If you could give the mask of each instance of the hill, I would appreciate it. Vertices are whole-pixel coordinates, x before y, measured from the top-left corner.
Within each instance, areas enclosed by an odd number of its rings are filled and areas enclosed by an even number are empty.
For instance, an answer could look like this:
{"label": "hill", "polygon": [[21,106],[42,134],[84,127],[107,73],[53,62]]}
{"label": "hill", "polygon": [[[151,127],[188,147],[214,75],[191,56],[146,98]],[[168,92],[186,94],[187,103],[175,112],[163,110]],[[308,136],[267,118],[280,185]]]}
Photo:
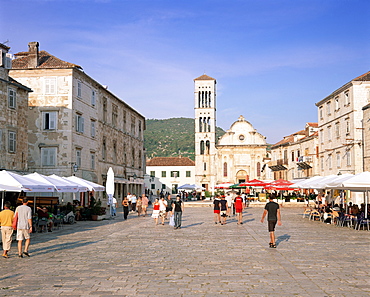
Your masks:
{"label": "hill", "polygon": [[[194,152],[194,136],[195,126],[194,119],[190,118],[172,118],[163,120],[153,119],[146,119],[146,129],[144,132],[144,145],[148,158],[155,157],[172,157],[180,155],[187,157],[193,160],[195,159]],[[216,139],[226,132],[222,129],[218,127],[216,129]]]}

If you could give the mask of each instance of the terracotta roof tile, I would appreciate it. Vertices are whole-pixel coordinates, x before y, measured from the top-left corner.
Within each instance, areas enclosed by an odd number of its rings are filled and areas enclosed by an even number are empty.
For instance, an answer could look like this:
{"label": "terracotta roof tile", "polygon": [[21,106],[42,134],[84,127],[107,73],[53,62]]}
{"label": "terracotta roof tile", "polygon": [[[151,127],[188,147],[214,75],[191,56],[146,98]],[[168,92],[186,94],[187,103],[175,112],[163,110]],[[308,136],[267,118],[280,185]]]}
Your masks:
{"label": "terracotta roof tile", "polygon": [[[70,63],[62,60],[52,55],[45,51],[40,51],[39,54],[39,66],[36,68],[44,68],[48,69],[57,68],[72,68],[76,67],[77,68],[82,69],[82,67],[76,64]],[[20,52],[14,55],[17,57],[12,62],[12,69],[26,69],[31,68],[29,65],[30,55],[29,57],[30,52]]]}
{"label": "terracotta roof tile", "polygon": [[185,157],[154,157],[146,162],[146,166],[195,166],[195,162],[190,159],[191,158]]}
{"label": "terracotta roof tile", "polygon": [[310,123],[307,123],[308,126],[312,127],[316,127],[317,128],[318,127],[318,123],[312,123],[314,122]]}
{"label": "terracotta roof tile", "polygon": [[370,79],[370,71],[366,73],[362,75],[361,75],[358,77],[352,80],[355,81],[369,81]]}
{"label": "terracotta roof tile", "polygon": [[194,81],[197,80],[215,80],[215,81],[217,80],[205,74],[203,75],[202,75],[194,79]]}

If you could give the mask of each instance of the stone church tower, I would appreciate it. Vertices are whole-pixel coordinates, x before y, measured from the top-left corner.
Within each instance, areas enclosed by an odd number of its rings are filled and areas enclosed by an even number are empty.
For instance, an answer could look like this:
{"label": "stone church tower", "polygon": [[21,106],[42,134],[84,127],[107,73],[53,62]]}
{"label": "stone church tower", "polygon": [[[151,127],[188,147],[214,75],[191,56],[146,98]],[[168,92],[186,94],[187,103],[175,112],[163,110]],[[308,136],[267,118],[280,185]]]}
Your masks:
{"label": "stone church tower", "polygon": [[216,131],[216,81],[215,79],[204,74],[204,75],[194,79],[195,89],[194,88],[195,110],[195,178],[196,184],[203,186],[207,191],[211,190],[211,186],[215,185],[216,181]]}

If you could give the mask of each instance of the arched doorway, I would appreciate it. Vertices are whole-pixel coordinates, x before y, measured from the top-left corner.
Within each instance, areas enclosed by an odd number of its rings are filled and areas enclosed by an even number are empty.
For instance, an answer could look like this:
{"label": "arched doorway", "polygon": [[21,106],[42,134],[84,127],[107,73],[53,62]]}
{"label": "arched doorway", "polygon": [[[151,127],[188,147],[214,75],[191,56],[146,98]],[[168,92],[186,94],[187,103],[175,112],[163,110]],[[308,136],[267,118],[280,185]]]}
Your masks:
{"label": "arched doorway", "polygon": [[246,181],[249,180],[249,176],[247,172],[244,170],[239,170],[236,175],[236,181],[237,183],[241,183]]}

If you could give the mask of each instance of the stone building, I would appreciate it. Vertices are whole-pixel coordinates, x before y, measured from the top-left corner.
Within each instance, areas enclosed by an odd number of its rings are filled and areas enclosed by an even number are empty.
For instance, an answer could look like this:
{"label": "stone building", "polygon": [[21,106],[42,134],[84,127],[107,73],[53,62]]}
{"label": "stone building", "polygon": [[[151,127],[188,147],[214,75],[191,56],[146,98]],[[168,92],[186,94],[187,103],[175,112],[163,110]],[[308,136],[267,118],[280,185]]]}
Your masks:
{"label": "stone building", "polygon": [[187,157],[183,157],[156,157],[149,159],[146,163],[146,172],[147,174],[145,180],[146,189],[150,191],[155,195],[157,195],[157,191],[166,193],[175,194],[178,192],[178,187],[185,184],[195,184],[195,162]]}
{"label": "stone building", "polygon": [[269,178],[268,175],[269,170],[263,170],[266,168],[265,164],[269,160],[266,149],[267,147],[265,137],[256,131],[250,123],[241,116],[221,138],[216,142],[216,80],[208,75],[203,75],[194,79],[195,131],[195,182],[203,187],[208,191],[213,192],[216,184],[227,182],[236,183],[255,178],[264,179]]}
{"label": "stone building", "polygon": [[364,170],[364,142],[363,137],[366,131],[363,126],[367,125],[364,120],[363,116],[367,113],[366,108],[364,112],[362,108],[370,102],[370,72],[367,72],[344,85],[316,104],[318,108],[319,142],[319,165],[320,175],[326,176],[331,174],[346,173],[358,174]]}
{"label": "stone building", "polygon": [[9,56],[8,52],[10,48],[3,44],[0,44],[0,152],[0,170],[27,171],[28,141],[27,115],[28,107],[28,96],[31,91],[31,89],[18,82],[9,76],[9,70],[11,67],[11,59]]}
{"label": "stone building", "polygon": [[[363,156],[364,154],[363,161],[364,171],[370,171],[370,103],[369,103],[362,108],[363,112],[363,119],[362,121],[363,125],[362,129],[363,133]],[[370,100],[370,93],[369,94],[369,102]],[[370,88],[369,91],[370,92]]]}
{"label": "stone building", "polygon": [[[94,182],[105,184],[106,176],[109,166],[115,171],[116,187],[116,197],[120,198],[129,191],[141,192],[143,188],[144,162],[143,133],[145,126],[145,118],[110,91],[85,73],[81,66],[61,60],[45,51],[39,51],[39,42],[29,42],[29,51],[16,53],[10,74],[24,85],[31,87],[34,91],[29,98],[28,124],[29,130],[28,138],[29,146],[29,171],[36,171],[43,174],[56,174],[60,176],[66,176],[75,175]],[[82,195],[81,200],[86,203],[86,197]]]}
{"label": "stone building", "polygon": [[290,180],[304,178],[308,178],[319,174],[318,165],[318,123],[307,123],[304,130],[302,130],[285,137],[280,141],[270,147],[271,153],[271,161],[268,165],[274,174],[273,179],[281,179]]}

